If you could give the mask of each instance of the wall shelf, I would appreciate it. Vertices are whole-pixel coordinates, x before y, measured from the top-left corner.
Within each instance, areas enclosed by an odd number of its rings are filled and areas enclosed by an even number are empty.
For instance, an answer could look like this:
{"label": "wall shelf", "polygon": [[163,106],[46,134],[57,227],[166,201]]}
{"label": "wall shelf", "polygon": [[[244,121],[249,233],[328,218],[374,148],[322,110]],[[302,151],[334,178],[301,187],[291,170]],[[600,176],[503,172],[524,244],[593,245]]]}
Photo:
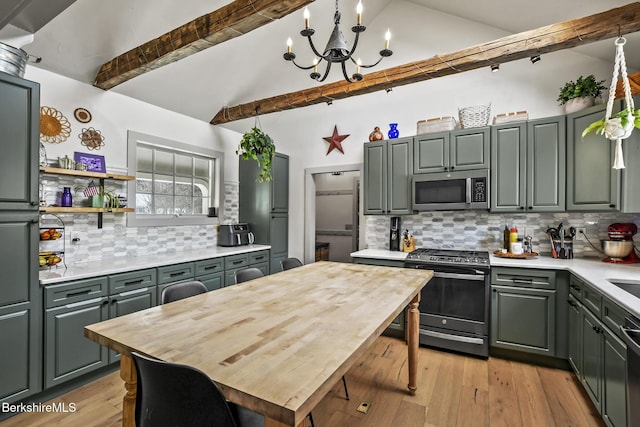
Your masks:
{"label": "wall shelf", "polygon": [[[104,187],[104,179],[110,179],[120,181],[130,181],[135,180],[135,176],[107,173],[83,171],[71,169],[67,169],[52,167],[46,167],[40,166],[39,169],[42,174],[71,176],[90,179],[98,179],[100,187]],[[40,213],[69,213],[73,214],[82,213],[98,213],[98,228],[101,229],[103,222],[103,213],[121,213],[134,212],[135,208],[115,208],[71,207],[49,206],[42,206],[38,209]]]}
{"label": "wall shelf", "polygon": [[40,172],[48,174],[73,176],[89,178],[106,179],[122,180],[127,181],[135,180],[135,176],[124,175],[109,173],[93,172],[83,171],[71,169],[66,169],[51,167],[46,167],[40,166]]}

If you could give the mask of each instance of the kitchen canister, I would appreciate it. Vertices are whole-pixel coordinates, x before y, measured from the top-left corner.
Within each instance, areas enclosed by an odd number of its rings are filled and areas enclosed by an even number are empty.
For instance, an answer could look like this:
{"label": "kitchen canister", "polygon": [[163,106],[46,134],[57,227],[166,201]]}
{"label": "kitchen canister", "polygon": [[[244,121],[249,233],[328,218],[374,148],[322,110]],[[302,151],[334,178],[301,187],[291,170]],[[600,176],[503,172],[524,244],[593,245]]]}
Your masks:
{"label": "kitchen canister", "polygon": [[4,72],[22,78],[25,72],[27,60],[31,59],[35,63],[40,62],[41,58],[31,56],[23,50],[0,42],[0,72]]}

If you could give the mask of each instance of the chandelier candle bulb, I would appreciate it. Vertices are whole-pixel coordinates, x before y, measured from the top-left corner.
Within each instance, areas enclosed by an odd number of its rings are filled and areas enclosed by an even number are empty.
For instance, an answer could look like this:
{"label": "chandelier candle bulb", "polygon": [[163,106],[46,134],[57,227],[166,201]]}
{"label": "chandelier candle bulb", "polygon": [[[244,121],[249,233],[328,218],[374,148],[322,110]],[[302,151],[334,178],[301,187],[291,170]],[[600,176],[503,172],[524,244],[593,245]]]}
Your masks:
{"label": "chandelier candle bulb", "polygon": [[290,38],[288,38],[286,43],[287,45],[287,52],[290,53],[291,53],[292,45],[292,39]]}
{"label": "chandelier candle bulb", "polygon": [[305,25],[305,29],[309,29],[310,11],[309,13],[308,7],[305,7],[303,14],[304,18]]}
{"label": "chandelier candle bulb", "polygon": [[361,16],[363,9],[362,3],[360,0],[356,7],[357,17],[357,25],[361,25]]}
{"label": "chandelier candle bulb", "polygon": [[356,73],[359,73],[360,71],[361,61],[359,57],[358,60],[356,62]]}
{"label": "chandelier candle bulb", "polygon": [[390,30],[388,29],[385,34],[385,49],[389,49],[390,38],[391,38]]}
{"label": "chandelier candle bulb", "polygon": [[313,65],[313,72],[316,73],[317,71],[318,59],[316,58],[314,58]]}

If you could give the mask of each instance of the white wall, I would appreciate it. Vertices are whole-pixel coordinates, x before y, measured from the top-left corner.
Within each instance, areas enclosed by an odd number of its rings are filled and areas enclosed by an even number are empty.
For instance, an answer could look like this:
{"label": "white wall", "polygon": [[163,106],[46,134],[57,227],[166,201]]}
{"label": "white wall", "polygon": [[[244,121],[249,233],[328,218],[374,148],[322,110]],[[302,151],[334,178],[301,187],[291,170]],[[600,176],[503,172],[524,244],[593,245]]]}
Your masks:
{"label": "white wall", "polygon": [[[133,130],[144,133],[225,152],[225,165],[230,164],[236,167],[225,168],[225,181],[238,181],[237,162],[235,152],[240,136],[237,132],[222,128],[214,127],[207,123],[136,100],[113,92],[105,91],[69,78],[33,67],[28,67],[24,78],[41,83],[41,105],[55,108],[67,118],[72,128],[70,137],[64,142],[57,144],[44,143],[49,160],[66,155],[72,158],[74,151],[89,152],[87,148],[81,144],[78,136],[84,128],[92,127],[100,131],[105,138],[105,145],[92,153],[105,156],[105,161],[109,170],[127,170],[127,130]],[[92,120],[85,124],[76,121],[72,112],[79,107],[84,107],[92,113]]]}

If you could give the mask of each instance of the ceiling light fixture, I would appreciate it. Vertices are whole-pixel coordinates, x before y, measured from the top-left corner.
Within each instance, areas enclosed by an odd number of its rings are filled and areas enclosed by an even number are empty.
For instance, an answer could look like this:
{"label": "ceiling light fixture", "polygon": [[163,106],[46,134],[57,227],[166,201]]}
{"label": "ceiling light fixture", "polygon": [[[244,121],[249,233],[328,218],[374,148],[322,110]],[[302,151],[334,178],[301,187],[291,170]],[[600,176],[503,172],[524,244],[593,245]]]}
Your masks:
{"label": "ceiling light fixture", "polygon": [[[391,56],[393,52],[389,49],[390,33],[388,29],[385,35],[385,44],[384,49],[379,52],[380,58],[374,63],[370,65],[362,65],[359,58],[356,62],[353,58],[359,38],[359,34],[366,30],[366,26],[361,24],[361,17],[363,8],[360,0],[356,8],[357,16],[357,24],[350,29],[356,34],[352,49],[349,49],[339,28],[340,20],[341,15],[338,8],[338,0],[336,0],[336,10],[334,16],[334,28],[323,53],[319,53],[313,44],[312,37],[316,30],[309,27],[309,23],[310,15],[307,7],[304,11],[305,28],[299,32],[304,37],[306,37],[313,52],[316,57],[312,65],[308,66],[304,66],[298,65],[295,61],[296,56],[292,51],[292,40],[288,37],[287,44],[287,51],[283,56],[285,60],[290,61],[297,67],[304,70],[314,69],[310,76],[312,79],[322,82],[326,79],[333,63],[340,63],[345,81],[354,82],[362,80],[363,76],[360,72],[360,68],[370,68],[376,66],[385,57]],[[347,73],[346,62],[350,60],[355,66],[355,73],[350,76]],[[326,66],[323,76],[318,71],[318,67],[322,61],[326,61]]]}
{"label": "ceiling light fixture", "polygon": [[540,55],[533,55],[535,56],[531,56],[530,60],[532,64],[534,64],[540,61],[541,59]]}
{"label": "ceiling light fixture", "polygon": [[493,64],[490,66],[491,72],[492,72],[496,73],[495,72],[499,71],[500,65],[498,64]]}

